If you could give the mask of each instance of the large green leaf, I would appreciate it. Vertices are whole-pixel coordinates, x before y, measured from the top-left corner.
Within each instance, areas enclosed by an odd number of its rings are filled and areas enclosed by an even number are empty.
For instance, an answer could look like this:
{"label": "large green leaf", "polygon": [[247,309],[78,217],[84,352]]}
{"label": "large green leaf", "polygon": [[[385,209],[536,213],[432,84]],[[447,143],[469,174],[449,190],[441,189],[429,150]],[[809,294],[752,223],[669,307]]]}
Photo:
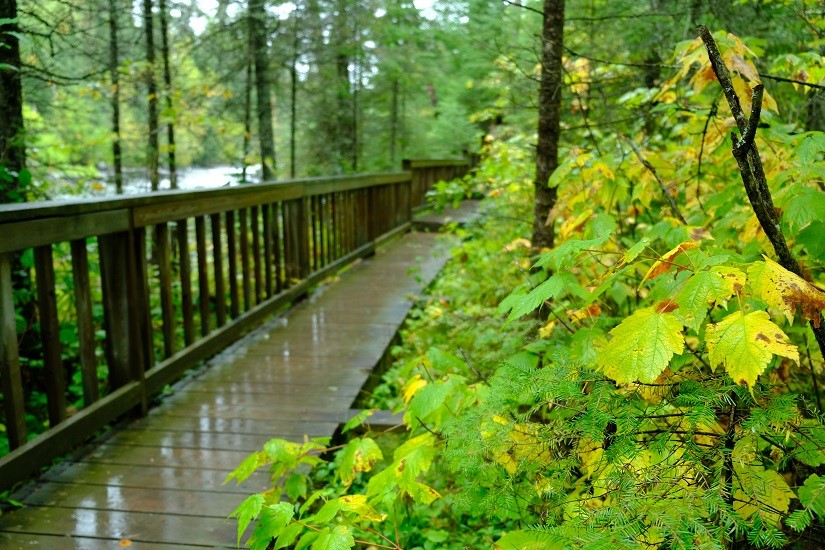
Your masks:
{"label": "large green leaf", "polygon": [[805,481],[798,491],[800,501],[802,505],[814,512],[818,517],[825,517],[825,478],[821,478],[816,474],[811,474]]}
{"label": "large green leaf", "polygon": [[664,371],[674,354],[682,353],[684,346],[681,322],[671,313],[659,312],[653,306],[638,310],[611,331],[612,338],[599,352],[597,358],[597,366],[610,378],[619,383],[628,383],[638,381],[645,383],[652,383]]}
{"label": "large green leaf", "polygon": [[265,496],[259,492],[248,497],[231,513],[229,517],[237,517],[238,521],[237,534],[237,543],[239,546],[241,537],[253,518],[257,517],[265,503]]}
{"label": "large green leaf", "polygon": [[729,299],[737,290],[741,290],[745,283],[746,276],[740,269],[717,266],[709,270],[700,271],[692,275],[686,282],[675,298],[676,302],[679,306],[679,313],[688,327],[698,331],[711,305],[715,303],[722,303]]}
{"label": "large green leaf", "polygon": [[294,509],[292,504],[287,502],[279,502],[279,503],[263,507],[261,511],[260,518],[249,542],[250,550],[266,550],[269,546],[273,539],[281,535],[293,517],[294,513]]}
{"label": "large green leaf", "polygon": [[339,525],[332,529],[326,528],[321,531],[311,546],[311,550],[347,550],[355,546],[355,541],[348,527],[344,525]]}
{"label": "large green leaf", "polygon": [[537,531],[528,531],[518,530],[507,533],[495,543],[495,550],[564,550],[569,547],[564,539],[549,533]]}

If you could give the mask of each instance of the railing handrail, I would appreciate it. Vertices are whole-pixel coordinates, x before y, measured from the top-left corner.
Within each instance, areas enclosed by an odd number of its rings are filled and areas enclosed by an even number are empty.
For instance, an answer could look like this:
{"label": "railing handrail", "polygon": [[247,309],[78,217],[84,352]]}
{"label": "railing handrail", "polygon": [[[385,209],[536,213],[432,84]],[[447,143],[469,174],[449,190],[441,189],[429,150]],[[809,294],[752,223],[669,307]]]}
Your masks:
{"label": "railing handrail", "polygon": [[[34,201],[21,203],[0,204],[0,225],[18,221],[26,221],[42,217],[61,217],[141,206],[149,206],[184,201],[194,198],[200,199],[271,191],[286,193],[299,187],[306,193],[307,188],[328,184],[339,184],[348,186],[354,184],[377,185],[385,178],[387,183],[396,183],[412,177],[409,170],[402,171],[361,173],[348,175],[311,177],[242,184],[215,188],[183,190],[161,190],[138,195],[123,195],[111,197],[89,197],[61,200]],[[313,194],[310,189],[308,195]],[[277,196],[274,200],[280,200]]]}

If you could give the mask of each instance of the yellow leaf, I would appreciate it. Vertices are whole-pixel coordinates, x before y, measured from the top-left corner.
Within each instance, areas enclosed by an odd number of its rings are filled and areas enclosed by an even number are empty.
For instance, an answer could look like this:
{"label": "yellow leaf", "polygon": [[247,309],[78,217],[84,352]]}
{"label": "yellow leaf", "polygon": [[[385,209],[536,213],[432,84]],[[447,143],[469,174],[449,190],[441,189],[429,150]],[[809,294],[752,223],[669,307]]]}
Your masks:
{"label": "yellow leaf", "polygon": [[408,404],[415,394],[422,388],[427,385],[427,381],[423,379],[420,375],[415,375],[404,387],[403,393],[404,401]]}
{"label": "yellow leaf", "polygon": [[639,381],[643,383],[652,383],[665,370],[674,354],[682,353],[684,346],[684,339],[682,333],[682,323],[671,313],[657,311],[652,306],[638,310],[611,331],[612,338],[609,343],[600,350],[597,359],[597,365],[608,377],[621,384]]}
{"label": "yellow leaf", "polygon": [[556,325],[556,321],[551,320],[544,326],[539,329],[539,336],[544,339],[547,339],[552,333]]}
{"label": "yellow leaf", "polygon": [[566,240],[573,234],[581,231],[584,226],[593,214],[592,210],[589,209],[575,216],[566,219],[562,224],[560,230],[560,236],[562,240]]}
{"label": "yellow leaf", "polygon": [[822,314],[825,309],[825,294],[816,287],[795,274],[787,270],[772,260],[764,256],[764,262],[755,262],[748,270],[748,278],[753,289],[769,306],[778,310],[785,316],[789,323],[792,323],[797,306],[801,308],[802,315],[813,323],[815,327],[819,327],[822,319]]}
{"label": "yellow leaf", "polygon": [[723,364],[727,372],[736,383],[745,383],[751,388],[754,384],[758,376],[763,373],[774,354],[789,358],[798,363],[799,359],[797,347],[787,342],[788,338],[780,328],[770,321],[769,315],[763,311],[756,311],[746,315],[736,312],[726,317],[719,323],[708,325],[706,332],[706,339],[711,366],[715,369],[719,364]]}
{"label": "yellow leaf", "polygon": [[660,257],[649,270],[643,279],[642,284],[646,281],[657,277],[669,271],[675,266],[678,270],[683,268],[683,266],[675,265],[675,258],[687,250],[698,248],[700,244],[694,241],[687,241],[680,244]]}

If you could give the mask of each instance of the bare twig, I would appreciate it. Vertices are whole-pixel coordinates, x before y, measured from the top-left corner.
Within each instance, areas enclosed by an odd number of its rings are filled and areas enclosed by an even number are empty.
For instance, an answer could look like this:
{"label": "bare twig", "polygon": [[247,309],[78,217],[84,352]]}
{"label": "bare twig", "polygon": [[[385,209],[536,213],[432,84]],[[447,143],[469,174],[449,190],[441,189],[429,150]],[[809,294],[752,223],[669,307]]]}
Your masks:
{"label": "bare twig", "polygon": [[687,225],[687,222],[680,210],[675,200],[653,166],[646,160],[633,142],[628,138],[624,138],[638,159],[653,176],[657,181],[663,194],[668,201],[670,208],[673,213],[683,224]]}
{"label": "bare twig", "polygon": [[825,86],[808,82],[787,78],[772,75],[764,74],[760,77],[776,81],[796,84],[814,89],[825,90]]}

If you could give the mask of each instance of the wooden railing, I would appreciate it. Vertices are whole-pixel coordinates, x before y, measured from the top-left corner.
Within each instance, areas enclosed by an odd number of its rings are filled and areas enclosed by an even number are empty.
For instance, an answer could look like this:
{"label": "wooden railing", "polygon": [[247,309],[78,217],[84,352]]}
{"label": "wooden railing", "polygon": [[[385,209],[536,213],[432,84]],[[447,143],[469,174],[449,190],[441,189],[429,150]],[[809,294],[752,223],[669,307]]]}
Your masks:
{"label": "wooden railing", "polygon": [[[0,459],[0,492],[27,478],[126,413],[146,414],[147,400],[191,368],[219,352],[268,315],[306,293],[311,286],[356,259],[371,254],[379,242],[409,229],[413,210],[422,204],[429,185],[438,180],[462,175],[469,169],[466,161],[405,161],[405,172],[304,179],[200,191],[159,193],[128,198],[0,206],[0,372],[5,432],[11,452]],[[45,421],[25,407],[34,390],[46,395],[47,431],[30,439],[30,424]]]}

